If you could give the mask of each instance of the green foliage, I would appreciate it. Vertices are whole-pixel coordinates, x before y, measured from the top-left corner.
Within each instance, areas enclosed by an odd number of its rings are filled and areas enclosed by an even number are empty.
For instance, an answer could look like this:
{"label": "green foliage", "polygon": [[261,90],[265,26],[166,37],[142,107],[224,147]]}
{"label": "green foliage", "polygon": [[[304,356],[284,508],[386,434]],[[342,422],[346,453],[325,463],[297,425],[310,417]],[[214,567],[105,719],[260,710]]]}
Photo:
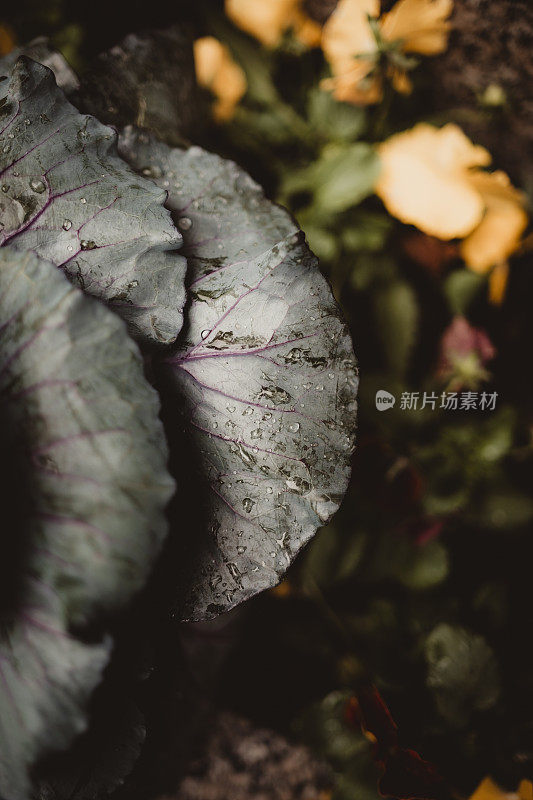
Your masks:
{"label": "green foliage", "polygon": [[433,694],[438,712],[454,727],[464,727],[475,712],[486,711],[494,706],[497,701],[500,690],[499,671],[494,653],[483,638],[472,634],[460,627],[441,624],[434,629],[426,641],[425,654],[428,666],[427,684]]}
{"label": "green foliage", "polygon": [[388,283],[377,289],[374,295],[375,311],[375,317],[382,342],[388,368],[391,373],[401,377],[405,374],[416,338],[419,313],[416,296],[411,286],[406,281],[395,281]]}
{"label": "green foliage", "polygon": [[[359,443],[352,488],[338,517],[312,541],[289,580],[290,595],[261,607],[276,619],[276,634],[270,642],[279,662],[290,665],[296,656],[284,643],[302,639],[306,624],[314,629],[313,640],[305,639],[305,671],[316,684],[314,705],[302,689],[298,733],[335,767],[337,800],[376,798],[379,771],[372,762],[367,742],[345,725],[345,687],[354,692],[362,680],[376,680],[393,709],[402,740],[436,762],[459,794],[468,795],[476,781],[495,768],[508,769],[506,726],[513,727],[518,712],[509,699],[508,687],[528,693],[529,681],[516,639],[498,639],[509,621],[523,619],[528,592],[514,577],[521,570],[533,508],[529,490],[533,477],[533,451],[526,408],[532,397],[524,388],[524,315],[516,291],[508,312],[488,306],[486,277],[465,269],[451,244],[427,241],[391,218],[372,194],[380,167],[374,143],[423,119],[425,111],[415,95],[366,108],[340,103],[318,86],[325,72],[316,52],[297,55],[283,44],[277,52],[257,47],[246,37],[228,27],[227,41],[250,78],[248,95],[224,133],[227,147],[237,161],[254,164],[253,173],[294,213],[350,321],[361,369]],[[440,407],[442,391],[449,391],[439,365],[442,336],[456,314],[465,316],[472,328],[484,330],[497,351],[497,359],[479,368],[477,353],[465,350],[464,363],[471,357],[477,368],[462,390],[499,393],[493,411],[447,411]],[[402,392],[436,393],[436,409],[400,409]],[[397,398],[394,408],[383,413],[375,408],[376,391],[386,390]],[[239,674],[262,674],[262,660],[249,657]],[[213,148],[222,132],[213,130]],[[281,677],[272,690],[283,692]]]}

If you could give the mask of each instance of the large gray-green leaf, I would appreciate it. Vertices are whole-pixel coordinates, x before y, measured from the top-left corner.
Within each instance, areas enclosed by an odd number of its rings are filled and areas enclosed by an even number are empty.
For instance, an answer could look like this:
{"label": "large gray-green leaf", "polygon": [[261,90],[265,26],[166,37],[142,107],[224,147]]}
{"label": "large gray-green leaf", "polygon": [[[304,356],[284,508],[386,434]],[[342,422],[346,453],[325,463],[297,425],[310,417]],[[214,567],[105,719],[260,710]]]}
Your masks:
{"label": "large gray-green leaf", "polygon": [[116,153],[116,133],[93,118],[79,114],[57,87],[51,71],[23,56],[17,60],[10,79],[0,83],[0,244],[12,243],[21,249],[33,251],[50,260],[87,292],[103,299],[123,316],[136,336],[158,342],[173,342],[181,328],[184,299],[185,259],[172,251],[181,245],[181,239],[163,206],[165,193],[143,178],[133,174]]}
{"label": "large gray-green leaf", "polygon": [[51,48],[47,37],[38,37],[22,47],[16,47],[0,60],[0,75],[10,74],[20,56],[24,55],[52,70],[58,86],[68,95],[79,88],[78,78],[61,53]]}
{"label": "large gray-green leaf", "polygon": [[83,78],[82,89],[73,101],[80,109],[93,115],[103,122],[121,128],[127,124],[142,125],[170,144],[179,144],[197,128],[200,106],[193,59],[192,40],[181,28],[176,26],[164,31],[149,31],[138,34],[130,34],[119,44],[96,58]]}
{"label": "large gray-green leaf", "polygon": [[51,588],[34,579],[29,589],[15,625],[0,633],[0,796],[6,800],[29,800],[31,784],[27,772],[37,759],[49,752],[67,747],[75,736],[82,732],[86,726],[84,709],[92,692],[101,679],[109,654],[109,643],[86,645],[69,636],[61,602]]}
{"label": "large gray-green leaf", "polygon": [[[141,359],[121,320],[102,305],[71,286],[64,276],[49,263],[9,247],[0,249],[0,397],[4,420],[13,432],[14,447],[25,455],[25,472],[34,476],[26,513],[31,514],[30,546],[24,567],[62,595],[69,623],[82,624],[96,612],[120,607],[143,583],[167,530],[164,511],[174,486],[166,470],[166,446],[158,413],[157,396],[144,379]],[[22,520],[15,520],[13,530],[5,530],[3,536],[15,539],[20,535]]]}
{"label": "large gray-green leaf", "polygon": [[166,370],[180,404],[184,404],[209,491],[210,542],[208,551],[200,554],[196,570],[191,568],[187,615],[199,618],[230,607],[278,581],[299,549],[337,509],[347,485],[355,429],[356,369],[350,337],[327,284],[296,225],[285,211],[266,200],[260,188],[236,165],[199,149],[173,150],[129,129],[121,138],[120,151],[136,170],[152,173],[161,185],[169,184],[169,204],[185,237],[185,251],[190,266],[188,319],[177,350],[167,359]]}

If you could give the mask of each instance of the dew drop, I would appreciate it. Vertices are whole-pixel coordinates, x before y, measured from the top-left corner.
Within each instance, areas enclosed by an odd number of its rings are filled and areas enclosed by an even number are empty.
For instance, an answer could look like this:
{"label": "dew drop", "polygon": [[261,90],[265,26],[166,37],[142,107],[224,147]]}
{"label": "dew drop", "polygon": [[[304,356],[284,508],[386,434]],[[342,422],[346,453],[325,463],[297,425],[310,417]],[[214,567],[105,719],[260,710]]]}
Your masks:
{"label": "dew drop", "polygon": [[209,336],[210,332],[210,330],[206,329],[201,332],[201,339],[204,340]]}
{"label": "dew drop", "polygon": [[30,182],[30,187],[34,192],[39,193],[39,194],[44,192],[46,187],[43,181],[39,179],[35,179]]}
{"label": "dew drop", "polygon": [[246,512],[246,513],[250,513],[255,503],[252,499],[247,497],[243,499],[242,503],[243,507]]}
{"label": "dew drop", "polygon": [[273,493],[273,488],[269,486],[266,489],[266,493],[270,495]]}
{"label": "dew drop", "polygon": [[235,406],[229,405],[225,407],[229,413],[234,413],[235,411]]}
{"label": "dew drop", "polygon": [[72,221],[68,219],[66,219],[63,221],[62,228],[66,231],[67,231],[71,229],[72,225]]}
{"label": "dew drop", "polygon": [[190,230],[192,226],[192,220],[187,217],[183,217],[178,220],[178,226],[181,230],[186,231]]}
{"label": "dew drop", "polygon": [[296,422],[289,425],[288,428],[291,432],[297,432],[300,428],[300,424]]}
{"label": "dew drop", "polygon": [[82,250],[86,251],[95,249],[96,247],[96,243],[92,240],[81,240],[80,245]]}
{"label": "dew drop", "polygon": [[85,204],[87,203],[86,198],[82,197],[80,200],[81,204]]}

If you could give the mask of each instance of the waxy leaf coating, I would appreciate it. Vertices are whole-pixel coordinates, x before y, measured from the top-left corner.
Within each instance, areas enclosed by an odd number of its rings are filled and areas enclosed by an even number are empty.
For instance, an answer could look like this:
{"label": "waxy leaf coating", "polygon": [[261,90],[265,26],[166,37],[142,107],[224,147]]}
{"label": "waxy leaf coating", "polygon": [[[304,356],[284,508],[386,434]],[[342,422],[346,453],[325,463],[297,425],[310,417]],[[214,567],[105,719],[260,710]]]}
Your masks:
{"label": "waxy leaf coating", "polygon": [[266,200],[260,188],[237,165],[194,147],[188,150],[172,149],[130,128],[121,136],[120,152],[135,169],[150,174],[169,191],[168,205],[183,235],[189,268],[188,281],[189,305],[186,323],[175,352],[166,359],[165,368],[175,391],[176,402],[185,406],[186,422],[193,436],[209,492],[210,551],[200,553],[196,568],[191,568],[184,615],[198,619],[225,610],[278,581],[299,549],[337,509],[348,484],[350,458],[354,443],[357,376],[351,340],[329,288],[295,223],[285,211]]}
{"label": "waxy leaf coating", "polygon": [[63,90],[67,96],[79,88],[79,82],[77,76],[60,52],[51,48],[47,37],[40,37],[36,38],[22,47],[16,47],[0,59],[0,75],[10,75],[19,57],[23,55],[52,70],[58,87]]}
{"label": "waxy leaf coating", "polygon": [[108,641],[94,645],[87,645],[69,636],[60,601],[47,586],[42,586],[36,581],[19,612],[18,622],[9,633],[0,635],[0,796],[6,800],[29,800],[32,790],[27,771],[39,758],[49,752],[65,748],[86,728],[85,707],[93,691],[100,682],[109,657],[110,646]]}
{"label": "waxy leaf coating", "polygon": [[[110,646],[106,643],[89,647],[68,636],[69,629],[121,608],[144,583],[168,529],[164,511],[174,486],[166,470],[166,445],[158,415],[158,396],[144,379],[142,360],[121,319],[92,298],[75,289],[52,264],[9,246],[0,250],[0,426],[8,431],[13,450],[1,453],[3,527],[0,542],[1,555],[21,576],[15,608],[0,608],[0,796],[10,800],[27,797],[27,767],[46,750],[63,748],[84,726],[83,708],[93,688],[99,683]],[[29,475],[27,495],[10,520],[5,513],[11,499],[3,496],[4,478],[16,453],[21,455],[24,475]],[[22,555],[9,546],[23,536],[29,537]]]}
{"label": "waxy leaf coating", "polygon": [[31,571],[59,590],[71,622],[82,625],[96,612],[120,606],[141,586],[166,534],[165,508],[174,485],[166,470],[166,445],[158,415],[157,395],[144,379],[141,358],[122,321],[101,304],[77,291],[52,264],[9,247],[0,250],[0,397],[18,450],[24,453],[26,470],[33,476],[32,539],[29,557]]}
{"label": "waxy leaf coating", "polygon": [[124,318],[137,339],[166,343],[174,341],[181,327],[184,290],[185,259],[173,252],[183,242],[163,206],[165,193],[143,178],[133,174],[116,153],[116,133],[90,116],[81,115],[66,99],[58,87],[50,70],[23,56],[17,60],[11,76],[0,81],[0,244],[14,243],[20,249],[32,251],[53,262],[86,292],[104,300]]}

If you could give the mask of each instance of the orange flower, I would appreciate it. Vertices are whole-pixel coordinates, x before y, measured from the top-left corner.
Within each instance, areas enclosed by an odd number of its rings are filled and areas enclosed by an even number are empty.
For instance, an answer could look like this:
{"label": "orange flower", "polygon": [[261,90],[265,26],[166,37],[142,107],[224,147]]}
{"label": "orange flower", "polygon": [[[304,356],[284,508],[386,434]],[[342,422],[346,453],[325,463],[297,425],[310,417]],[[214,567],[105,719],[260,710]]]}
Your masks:
{"label": "orange flower", "polygon": [[320,45],[321,27],[304,13],[302,0],[225,0],[225,10],[228,17],[239,27],[256,38],[263,44],[269,47],[275,47],[280,41],[285,31],[292,29],[295,37],[305,46],[312,47]]}
{"label": "orange flower", "polygon": [[532,800],[533,796],[533,786],[531,781],[527,780],[522,780],[516,792],[509,792],[502,789],[489,777],[486,777],[479,785],[469,800]]}
{"label": "orange flower", "polygon": [[15,44],[15,38],[13,33],[9,27],[0,24],[0,57],[6,55],[14,48]]}
{"label": "orange flower", "polygon": [[378,147],[383,167],[375,190],[391,214],[406,223],[414,225],[426,233],[444,240],[461,238],[460,253],[467,266],[474,271],[483,274],[492,270],[490,278],[490,296],[493,302],[502,302],[508,273],[507,260],[517,249],[528,222],[523,195],[511,185],[508,176],[500,171],[489,173],[479,169],[491,162],[490,154],[484,148],[474,145],[455,124],[449,124],[439,129],[421,122],[412,129],[393,136]]}
{"label": "orange flower", "polygon": [[213,108],[213,116],[219,121],[226,121],[232,117],[236,106],[246,91],[247,85],[245,74],[241,68],[233,59],[228,48],[213,37],[209,36],[196,40],[194,44],[194,55],[197,80],[200,85],[212,92],[215,97]]}
{"label": "orange flower", "polygon": [[411,65],[404,53],[415,53],[433,55],[446,49],[449,27],[448,18],[452,9],[452,0],[399,0],[393,8],[379,19],[380,7],[379,0],[341,0],[324,27],[322,39],[323,52],[330,65],[333,77],[322,82],[323,88],[332,91],[338,100],[361,104],[375,103],[381,101],[383,89],[383,76],[382,61],[386,61],[386,73],[397,91],[408,94],[411,90],[411,83],[406,72]]}

